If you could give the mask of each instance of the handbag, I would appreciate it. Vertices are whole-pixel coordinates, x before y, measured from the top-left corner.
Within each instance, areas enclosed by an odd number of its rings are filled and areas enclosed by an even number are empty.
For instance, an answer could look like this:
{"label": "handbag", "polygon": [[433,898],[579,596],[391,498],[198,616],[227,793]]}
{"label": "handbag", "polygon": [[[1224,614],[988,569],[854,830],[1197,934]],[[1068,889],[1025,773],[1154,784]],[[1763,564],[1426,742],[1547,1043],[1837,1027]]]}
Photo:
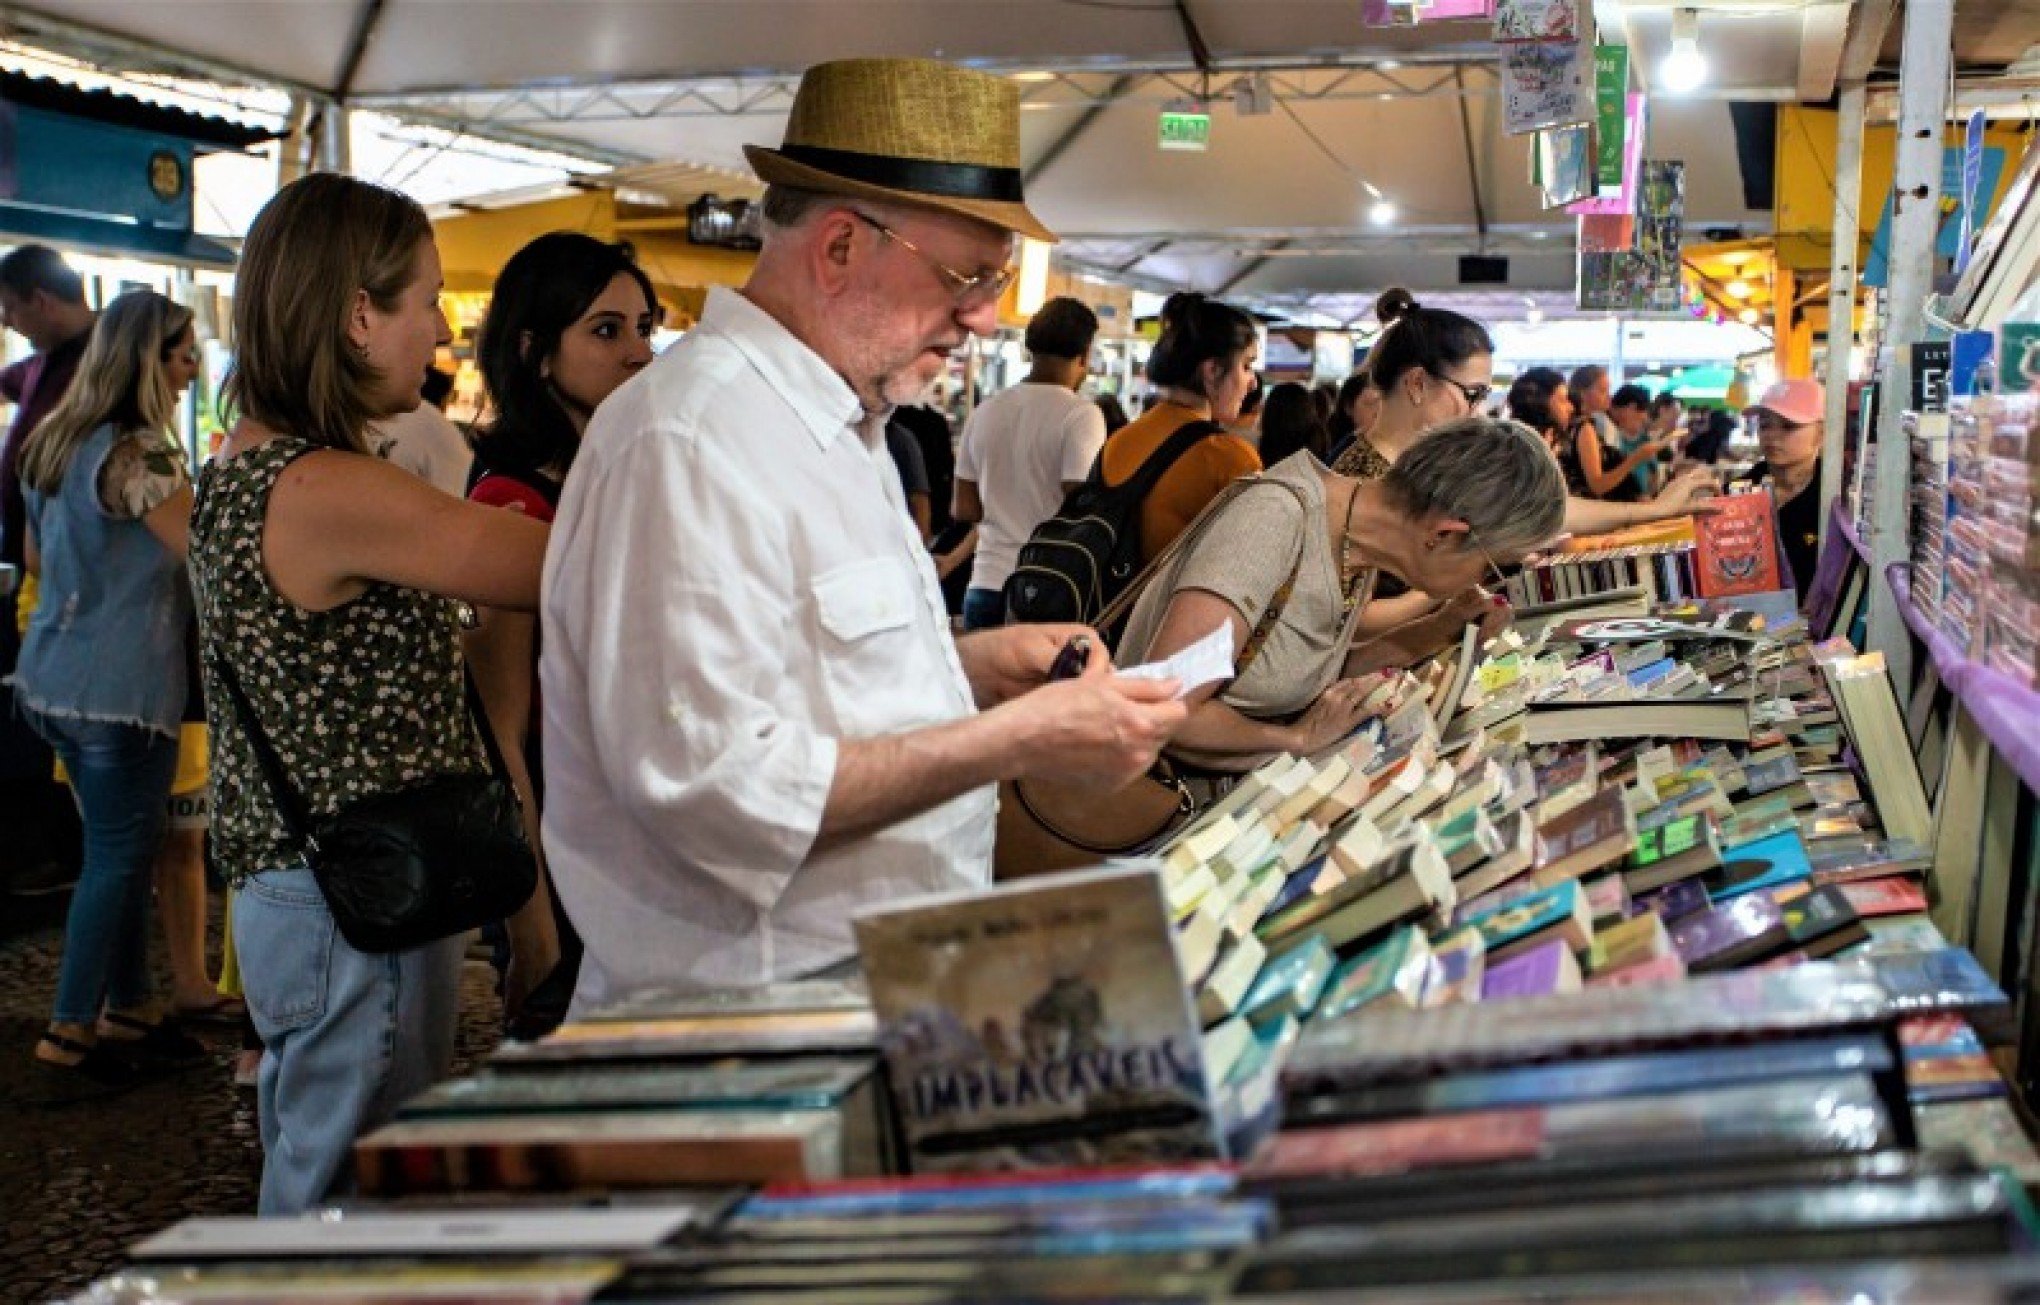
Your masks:
{"label": "handbag", "polygon": [[[994,879],[1004,881],[1095,864],[1102,859],[1139,853],[1161,842],[1196,816],[1200,805],[1188,779],[1198,772],[1163,755],[1148,774],[1115,791],[1101,792],[1094,785],[1039,779],[1005,781],[1001,786],[994,855]],[[1279,484],[1303,501],[1300,492],[1282,482],[1250,477],[1230,484],[1163,553],[1145,568],[1100,617],[1097,628],[1108,629],[1128,613],[1161,567],[1191,544],[1224,505],[1255,484]],[[1235,678],[1244,672],[1260,652],[1294,589],[1309,546],[1306,532],[1287,576],[1252,630],[1235,663]]]}
{"label": "handbag", "polygon": [[527,903],[536,887],[538,867],[523,830],[518,796],[504,777],[503,762],[471,675],[463,668],[465,715],[481,736],[490,768],[485,774],[437,774],[398,790],[362,797],[323,817],[311,817],[230,665],[219,657],[214,660],[287,834],[299,845],[343,939],[358,951],[373,954],[403,952],[506,918]]}

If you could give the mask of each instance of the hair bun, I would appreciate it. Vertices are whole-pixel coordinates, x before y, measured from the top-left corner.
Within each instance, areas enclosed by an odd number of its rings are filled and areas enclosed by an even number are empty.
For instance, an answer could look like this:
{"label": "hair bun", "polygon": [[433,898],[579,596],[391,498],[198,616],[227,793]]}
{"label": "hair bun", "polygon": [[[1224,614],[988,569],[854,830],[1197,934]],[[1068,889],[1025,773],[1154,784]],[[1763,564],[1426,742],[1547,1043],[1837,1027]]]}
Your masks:
{"label": "hair bun", "polygon": [[1160,316],[1164,322],[1178,322],[1188,317],[1206,302],[1206,296],[1197,291],[1178,291],[1168,296],[1163,305]]}
{"label": "hair bun", "polygon": [[1375,307],[1376,316],[1383,326],[1392,325],[1418,311],[1421,307],[1408,289],[1392,286],[1378,297]]}

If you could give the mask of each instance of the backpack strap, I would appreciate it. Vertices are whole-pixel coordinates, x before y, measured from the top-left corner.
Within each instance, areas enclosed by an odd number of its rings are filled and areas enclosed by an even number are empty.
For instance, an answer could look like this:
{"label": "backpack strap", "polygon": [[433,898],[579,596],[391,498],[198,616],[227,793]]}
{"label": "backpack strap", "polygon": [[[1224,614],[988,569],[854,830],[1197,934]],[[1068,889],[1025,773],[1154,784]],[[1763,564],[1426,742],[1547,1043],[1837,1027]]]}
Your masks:
{"label": "backpack strap", "polygon": [[[1308,513],[1301,491],[1284,482],[1269,479],[1263,474],[1257,473],[1234,480],[1219,492],[1163,552],[1145,566],[1100,615],[1094,628],[1110,633],[1129,614],[1148,585],[1170,561],[1191,547],[1226,505],[1254,486],[1265,484],[1281,488],[1295,497],[1307,521]],[[1251,661],[1272,625],[1267,619],[1270,612],[1278,614],[1293,588],[1303,560],[1307,539],[1301,547],[1287,581],[1263,615],[1263,622],[1249,642],[1253,647],[1246,660]],[[1245,663],[1236,663],[1236,668],[1243,669]]]}
{"label": "backpack strap", "polygon": [[1115,487],[1104,483],[1104,452],[1101,448],[1092,473],[1100,487],[1115,493],[1126,493],[1143,502],[1170,469],[1195,446],[1211,436],[1226,433],[1218,423],[1200,418],[1184,424],[1150,454],[1124,484]]}

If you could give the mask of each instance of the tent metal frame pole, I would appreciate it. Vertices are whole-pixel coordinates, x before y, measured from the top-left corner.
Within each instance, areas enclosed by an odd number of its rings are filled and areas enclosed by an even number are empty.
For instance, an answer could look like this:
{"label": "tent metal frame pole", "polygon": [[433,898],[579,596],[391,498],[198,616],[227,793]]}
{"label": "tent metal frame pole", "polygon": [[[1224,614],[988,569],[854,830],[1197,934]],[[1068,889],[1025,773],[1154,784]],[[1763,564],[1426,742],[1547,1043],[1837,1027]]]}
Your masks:
{"label": "tent metal frame pole", "polygon": [[[1909,0],[1905,3],[1889,281],[1882,346],[1885,354],[1877,436],[1877,469],[1871,546],[1873,582],[1881,581],[1889,566],[1906,559],[1910,453],[1901,421],[1911,390],[1911,345],[1924,338],[1924,307],[1931,285],[1939,220],[1939,203],[1951,65],[1953,0]],[[1882,651],[1895,686],[1910,684],[1912,645],[1888,584],[1872,583],[1868,631],[1869,647]]]}
{"label": "tent metal frame pole", "polygon": [[[1835,503],[1842,492],[1847,429],[1848,389],[1854,342],[1854,309],[1857,292],[1857,268],[1866,94],[1860,82],[1843,86],[1839,102],[1830,282],[1829,287],[1825,391],[1826,407],[1819,491],[1823,505]],[[1820,548],[1826,548],[1831,527],[1831,512],[1820,514]]]}

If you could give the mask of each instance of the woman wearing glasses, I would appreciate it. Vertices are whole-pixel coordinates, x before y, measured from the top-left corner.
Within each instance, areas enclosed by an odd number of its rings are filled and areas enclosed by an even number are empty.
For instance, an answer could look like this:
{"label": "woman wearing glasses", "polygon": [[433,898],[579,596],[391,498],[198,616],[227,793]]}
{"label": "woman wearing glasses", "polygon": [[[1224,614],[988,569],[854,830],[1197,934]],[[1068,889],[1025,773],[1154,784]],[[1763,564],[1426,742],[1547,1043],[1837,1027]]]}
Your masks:
{"label": "woman wearing glasses", "polygon": [[1393,576],[1421,594],[1475,592],[1497,569],[1549,543],[1562,527],[1567,496],[1558,467],[1537,436],[1514,422],[1472,416],[1447,423],[1413,445],[1378,479],[1330,472],[1307,453],[1297,453],[1237,492],[1168,559],[1137,602],[1116,657],[1124,664],[1170,656],[1225,623],[1235,635],[1236,676],[1220,689],[1191,694],[1192,711],[1169,748],[1173,759],[1212,771],[1240,773],[1274,753],[1317,751],[1342,739],[1366,716],[1361,703],[1376,686],[1370,650],[1357,647],[1377,578]]}

